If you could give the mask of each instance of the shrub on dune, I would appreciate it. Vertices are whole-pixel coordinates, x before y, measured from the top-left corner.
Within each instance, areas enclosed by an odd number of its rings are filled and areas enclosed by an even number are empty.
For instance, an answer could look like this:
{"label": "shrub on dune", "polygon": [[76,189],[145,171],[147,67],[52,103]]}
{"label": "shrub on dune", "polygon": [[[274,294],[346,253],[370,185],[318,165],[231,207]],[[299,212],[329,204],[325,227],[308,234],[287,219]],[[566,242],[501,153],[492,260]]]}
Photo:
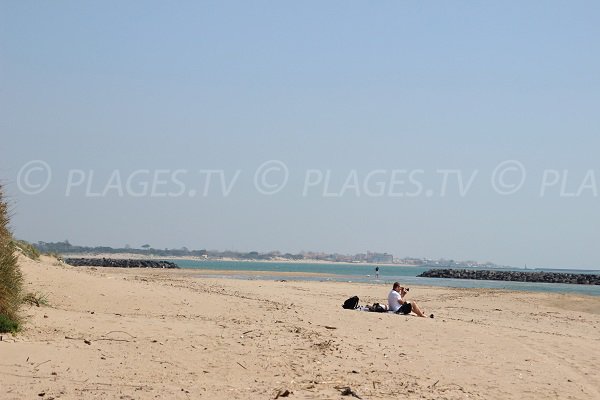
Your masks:
{"label": "shrub on dune", "polygon": [[23,278],[18,264],[12,235],[8,227],[9,222],[8,209],[7,205],[3,198],[2,188],[0,186],[0,332],[13,331],[18,330],[20,321],[19,314],[19,309],[22,302],[22,292]]}

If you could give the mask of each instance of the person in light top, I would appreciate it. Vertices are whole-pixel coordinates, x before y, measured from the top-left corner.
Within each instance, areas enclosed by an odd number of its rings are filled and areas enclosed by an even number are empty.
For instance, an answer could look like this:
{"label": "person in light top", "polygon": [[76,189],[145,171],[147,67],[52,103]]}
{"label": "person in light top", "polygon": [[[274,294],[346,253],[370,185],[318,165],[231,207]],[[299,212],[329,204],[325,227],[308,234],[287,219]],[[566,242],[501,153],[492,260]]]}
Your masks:
{"label": "person in light top", "polygon": [[[424,313],[418,306],[415,302],[408,302],[405,298],[409,289],[402,287],[399,282],[394,282],[393,287],[388,296],[388,302],[389,310],[406,315],[411,313],[412,310],[415,314],[420,317],[425,317]],[[433,314],[431,314],[429,318],[433,318]]]}

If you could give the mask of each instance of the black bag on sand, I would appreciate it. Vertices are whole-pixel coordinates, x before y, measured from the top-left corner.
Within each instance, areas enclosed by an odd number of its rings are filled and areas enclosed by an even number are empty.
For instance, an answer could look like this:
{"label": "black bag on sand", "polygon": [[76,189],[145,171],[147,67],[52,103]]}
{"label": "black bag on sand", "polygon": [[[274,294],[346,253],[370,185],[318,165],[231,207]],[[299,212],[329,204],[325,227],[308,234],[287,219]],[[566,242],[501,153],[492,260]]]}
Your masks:
{"label": "black bag on sand", "polygon": [[369,307],[369,311],[374,312],[387,312],[387,307],[384,306],[379,303],[374,303],[373,305]]}
{"label": "black bag on sand", "polygon": [[345,309],[355,309],[358,307],[359,297],[357,296],[353,296],[346,300],[342,306]]}

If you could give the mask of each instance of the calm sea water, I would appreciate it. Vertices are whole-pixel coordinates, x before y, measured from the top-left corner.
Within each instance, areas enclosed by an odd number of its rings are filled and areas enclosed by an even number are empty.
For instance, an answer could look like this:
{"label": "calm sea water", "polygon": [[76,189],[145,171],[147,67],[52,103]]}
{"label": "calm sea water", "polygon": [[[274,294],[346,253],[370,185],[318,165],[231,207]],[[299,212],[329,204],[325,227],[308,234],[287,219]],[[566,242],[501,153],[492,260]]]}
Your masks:
{"label": "calm sea water", "polygon": [[[492,288],[514,290],[565,293],[573,293],[600,296],[600,285],[583,285],[519,282],[470,280],[435,278],[420,278],[416,276],[429,269],[429,267],[379,266],[380,278],[375,280],[375,265],[367,264],[343,264],[280,263],[270,262],[176,260],[175,262],[182,268],[189,269],[201,269],[217,271],[238,271],[238,274],[216,275],[224,278],[245,279],[282,279],[281,275],[259,275],[252,273],[257,271],[270,272],[287,272],[292,274],[284,278],[288,280],[362,282],[385,285],[389,285],[395,281],[401,281],[403,285],[423,285],[445,287],[472,288]],[[600,271],[560,269],[549,269],[546,271],[594,274],[598,274]],[[301,273],[308,273],[327,274],[319,276],[302,276]],[[505,270],[517,270],[515,269],[501,269]],[[293,275],[294,271],[299,275]]]}

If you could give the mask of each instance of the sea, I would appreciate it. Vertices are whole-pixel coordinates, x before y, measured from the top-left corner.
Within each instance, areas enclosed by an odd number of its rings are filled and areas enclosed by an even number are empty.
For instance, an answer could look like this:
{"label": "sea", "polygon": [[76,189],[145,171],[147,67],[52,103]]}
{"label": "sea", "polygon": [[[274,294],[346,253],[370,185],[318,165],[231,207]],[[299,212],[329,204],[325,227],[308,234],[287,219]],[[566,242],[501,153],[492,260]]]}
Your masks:
{"label": "sea", "polygon": [[[181,269],[193,269],[228,272],[221,275],[217,273],[205,274],[199,272],[198,277],[219,277],[233,279],[256,280],[282,280],[348,282],[378,284],[390,286],[394,281],[400,281],[404,286],[417,285],[463,288],[483,288],[560,293],[571,293],[600,296],[600,285],[586,285],[547,283],[500,281],[436,278],[422,278],[417,276],[433,267],[427,266],[398,266],[367,264],[331,263],[288,263],[249,261],[181,260],[168,260],[176,263]],[[522,269],[498,268],[499,271],[532,271],[563,272],[581,274],[600,274],[600,270],[552,269]],[[375,267],[379,267],[379,280],[375,276]],[[278,272],[286,272],[286,276],[277,275]]]}

